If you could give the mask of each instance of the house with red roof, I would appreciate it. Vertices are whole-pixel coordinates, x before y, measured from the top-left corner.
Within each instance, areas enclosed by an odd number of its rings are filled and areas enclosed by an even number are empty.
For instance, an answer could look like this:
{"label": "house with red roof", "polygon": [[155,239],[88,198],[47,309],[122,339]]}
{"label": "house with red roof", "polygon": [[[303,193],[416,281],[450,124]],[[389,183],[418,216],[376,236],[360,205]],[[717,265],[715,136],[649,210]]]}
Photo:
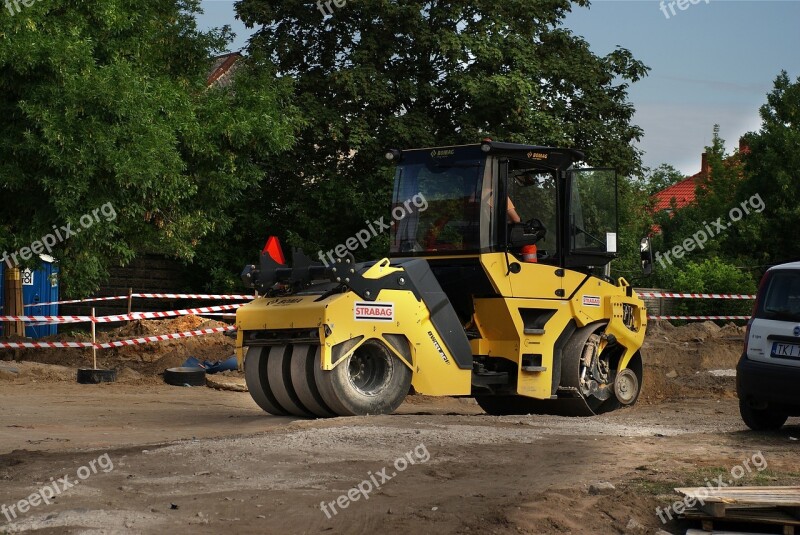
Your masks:
{"label": "house with red roof", "polygon": [[707,154],[703,152],[701,160],[701,171],[678,182],[657,193],[652,196],[655,202],[652,210],[656,213],[663,211],[671,212],[673,208],[673,201],[674,199],[675,208],[679,209],[695,201],[696,193],[696,189],[698,185],[705,181],[709,174],[710,168],[707,159]]}
{"label": "house with red roof", "polygon": [[[701,159],[701,171],[678,182],[653,195],[652,198],[654,201],[653,212],[658,213],[664,211],[671,213],[673,209],[672,203],[674,199],[675,208],[679,209],[695,202],[697,187],[704,183],[710,178],[711,170],[708,160],[707,154],[703,153]],[[750,150],[742,138],[740,138],[738,154],[747,154]]]}

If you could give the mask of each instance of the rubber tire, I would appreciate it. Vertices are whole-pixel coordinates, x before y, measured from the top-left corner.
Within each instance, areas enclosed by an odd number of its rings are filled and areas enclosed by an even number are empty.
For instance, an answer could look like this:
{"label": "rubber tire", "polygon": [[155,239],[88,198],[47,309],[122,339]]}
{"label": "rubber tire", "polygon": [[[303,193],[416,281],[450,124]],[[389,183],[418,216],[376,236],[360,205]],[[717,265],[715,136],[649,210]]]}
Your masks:
{"label": "rubber tire", "polygon": [[784,425],[788,418],[788,414],[780,411],[765,409],[755,409],[746,400],[739,400],[740,413],[743,421],[751,430],[758,431],[774,431],[779,429]]}
{"label": "rubber tire", "polygon": [[77,382],[80,384],[95,384],[116,382],[117,378],[117,370],[101,369],[96,369],[80,368],[77,372]]}
{"label": "rubber tire", "polygon": [[163,375],[164,383],[175,386],[192,386],[194,387],[206,385],[206,373],[205,369],[197,367],[178,367],[165,370]]}
{"label": "rubber tire", "polygon": [[316,416],[322,418],[337,416],[326,404],[317,386],[314,371],[315,361],[320,351],[319,345],[295,345],[292,352],[290,365],[291,375],[291,382],[295,392],[303,406]]}
{"label": "rubber tire", "polygon": [[[372,338],[360,346],[348,357],[325,376],[334,395],[347,412],[353,415],[366,415],[389,414],[393,412],[402,404],[409,392],[412,378],[412,371],[381,342]],[[385,373],[381,382],[371,394],[367,394],[353,384],[350,378],[350,363],[357,358],[366,358],[379,359],[385,366]]]}
{"label": "rubber tire", "polygon": [[343,416],[355,416],[356,414],[347,408],[338,398],[332,385],[333,381],[333,371],[323,370],[321,363],[321,351],[318,349],[315,356],[313,367],[315,383],[318,390],[326,406],[332,410],[336,415]]}
{"label": "rubber tire", "polygon": [[269,384],[267,372],[267,367],[269,348],[263,347],[250,347],[244,363],[245,377],[249,392],[256,404],[266,412],[278,416],[285,416],[289,414],[277,401]]}
{"label": "rubber tire", "polygon": [[276,399],[280,405],[291,415],[302,417],[314,417],[313,413],[304,406],[297,395],[292,384],[291,373],[291,359],[294,345],[286,346],[275,346],[271,348],[268,359],[267,366],[267,373],[269,384]]}
{"label": "rubber tire", "polygon": [[586,343],[593,334],[604,329],[607,323],[603,322],[597,322],[576,330],[568,341],[563,350],[561,380],[561,386],[577,388],[580,396],[585,402],[588,408],[595,414],[612,411],[620,406],[613,393],[613,384],[611,395],[608,399],[604,400],[597,398],[584,396],[580,389],[580,360]]}

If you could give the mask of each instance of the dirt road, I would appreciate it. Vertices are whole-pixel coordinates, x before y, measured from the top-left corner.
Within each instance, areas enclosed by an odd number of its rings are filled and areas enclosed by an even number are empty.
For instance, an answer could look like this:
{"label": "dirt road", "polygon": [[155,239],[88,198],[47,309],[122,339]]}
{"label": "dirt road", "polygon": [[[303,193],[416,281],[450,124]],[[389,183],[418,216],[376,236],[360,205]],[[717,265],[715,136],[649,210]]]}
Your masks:
{"label": "dirt road", "polygon": [[739,344],[734,334],[699,325],[683,331],[655,332],[649,341],[647,395],[635,407],[587,420],[546,416],[491,417],[484,414],[472,400],[411,397],[395,415],[310,421],[271,417],[260,411],[246,393],[162,386],[155,378],[129,374],[119,385],[79,386],[71,380],[73,369],[27,362],[0,363],[17,369],[15,373],[0,371],[0,533],[378,533],[628,533],[685,532],[674,520],[662,523],[657,514],[679,498],[671,489],[719,480],[726,484],[799,484],[800,419],[795,419],[778,434],[758,434],[746,431],[739,417],[730,373],[707,371],[730,368]]}
{"label": "dirt road", "polygon": [[[0,518],[0,532],[75,533],[220,533],[227,530],[238,533],[430,533],[652,533],[662,527],[677,533],[674,522],[663,526],[654,510],[675,501],[673,486],[700,485],[761,452],[769,468],[749,473],[742,482],[778,484],[798,483],[797,444],[788,437],[800,436],[799,422],[777,435],[758,435],[745,431],[732,400],[693,400],[641,406],[592,419],[571,419],[547,416],[487,417],[469,400],[412,399],[396,415],[319,421],[295,421],[263,415],[250,401],[248,394],[161,386],[137,387],[118,385],[88,389],[66,384],[4,386],[0,398],[3,409],[0,466],[0,504],[12,505],[65,476],[78,485],[66,489],[49,505],[42,503],[11,520]],[[97,470],[79,470],[105,454],[109,460]],[[615,486],[590,495],[589,485],[606,482]]]}

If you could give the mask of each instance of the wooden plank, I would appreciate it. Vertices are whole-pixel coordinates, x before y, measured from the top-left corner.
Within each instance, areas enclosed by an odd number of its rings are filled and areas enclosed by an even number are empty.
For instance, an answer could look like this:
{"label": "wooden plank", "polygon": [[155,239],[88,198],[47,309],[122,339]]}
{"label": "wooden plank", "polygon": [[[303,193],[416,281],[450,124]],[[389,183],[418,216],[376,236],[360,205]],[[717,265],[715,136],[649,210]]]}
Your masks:
{"label": "wooden plank", "polygon": [[767,524],[796,527],[800,526],[800,520],[778,509],[744,509],[742,510],[730,509],[726,511],[726,516],[722,518],[710,515],[701,509],[695,508],[685,510],[682,517],[690,520],[735,522]]}
{"label": "wooden plank", "polygon": [[698,503],[696,506],[712,517],[721,518],[726,516],[726,505],[722,503],[716,503],[712,502],[703,504]]}
{"label": "wooden plank", "polygon": [[686,535],[765,535],[761,533],[749,531],[722,531],[718,530],[714,531],[707,531],[696,529],[690,529],[686,531]]}
{"label": "wooden plank", "polygon": [[709,489],[708,487],[676,488],[675,491],[685,496],[700,498],[706,503],[719,503],[729,505],[745,505],[776,506],[800,508],[800,487],[731,487],[716,489]]}
{"label": "wooden plank", "polygon": [[726,531],[728,530],[715,530],[711,532],[703,530],[691,529],[686,531],[686,535],[765,535],[764,533],[758,532]]}

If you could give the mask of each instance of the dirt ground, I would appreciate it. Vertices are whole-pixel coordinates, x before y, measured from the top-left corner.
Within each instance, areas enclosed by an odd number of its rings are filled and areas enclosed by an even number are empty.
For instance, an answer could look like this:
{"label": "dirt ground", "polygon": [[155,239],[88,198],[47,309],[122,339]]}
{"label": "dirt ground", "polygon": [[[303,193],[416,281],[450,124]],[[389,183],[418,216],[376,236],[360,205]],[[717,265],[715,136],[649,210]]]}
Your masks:
{"label": "dirt ground", "polygon": [[[651,325],[643,352],[646,372],[641,401],[632,408],[589,419],[534,415],[501,417],[486,416],[471,399],[412,397],[394,415],[309,421],[267,416],[252,402],[248,393],[206,388],[186,388],[165,386],[156,374],[191,357],[218,361],[232,355],[232,340],[221,335],[102,353],[101,364],[121,370],[118,383],[96,386],[76,385],[74,368],[87,365],[87,352],[51,350],[4,352],[0,364],[0,533],[355,533],[658,533],[684,533],[689,524],[660,521],[655,508],[666,508],[678,499],[673,487],[702,485],[719,477],[738,485],[800,485],[800,419],[794,419],[778,434],[748,432],[739,418],[732,371],[741,351],[743,330],[733,325],[721,327],[709,323],[684,326]],[[138,322],[102,336],[112,339],[212,326],[197,317],[163,322]],[[228,373],[216,382],[241,383],[238,373]],[[45,503],[31,495],[47,496],[55,484],[60,493]],[[751,469],[735,481],[731,471],[746,465]]]}

